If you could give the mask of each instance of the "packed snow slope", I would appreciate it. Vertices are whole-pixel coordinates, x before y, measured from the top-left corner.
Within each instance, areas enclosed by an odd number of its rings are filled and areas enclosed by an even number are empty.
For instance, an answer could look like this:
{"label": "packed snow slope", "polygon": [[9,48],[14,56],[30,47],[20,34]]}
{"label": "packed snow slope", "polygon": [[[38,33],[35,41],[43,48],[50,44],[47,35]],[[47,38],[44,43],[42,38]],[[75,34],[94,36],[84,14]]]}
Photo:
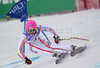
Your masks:
{"label": "packed snow slope", "polygon": [[[55,29],[56,33],[62,38],[74,37],[78,37],[92,40],[89,42],[90,41],[76,40],[68,40],[60,42],[61,43],[66,44],[70,44],[80,46],[85,46],[83,45],[87,44],[87,49],[83,52],[82,53],[77,55],[73,57],[72,58],[69,54],[65,59],[63,59],[59,65],[55,64],[55,62],[56,58],[43,55],[39,54],[33,54],[28,51],[27,46],[26,49],[26,56],[32,60],[32,64],[30,65],[26,65],[19,57],[16,53],[17,51],[18,42],[21,35],[24,30],[24,23],[20,23],[20,20],[13,20],[5,22],[0,22],[0,68],[100,68],[100,9],[97,9],[93,10],[89,10],[81,11],[65,14],[58,14],[46,16],[43,16],[31,18],[28,19],[32,19],[35,20],[37,24],[39,24],[50,27],[54,29]],[[53,36],[51,33],[47,32],[45,32],[47,35],[50,41],[54,43]],[[42,33],[41,34],[42,36]]]}

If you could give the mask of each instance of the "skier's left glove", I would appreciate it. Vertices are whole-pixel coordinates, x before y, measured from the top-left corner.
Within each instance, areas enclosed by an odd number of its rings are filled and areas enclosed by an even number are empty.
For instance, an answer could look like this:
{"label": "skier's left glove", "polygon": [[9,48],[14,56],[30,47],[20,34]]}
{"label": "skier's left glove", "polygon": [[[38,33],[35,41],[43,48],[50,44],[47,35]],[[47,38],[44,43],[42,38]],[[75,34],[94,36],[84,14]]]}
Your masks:
{"label": "skier's left glove", "polygon": [[25,58],[25,62],[27,65],[32,64],[31,60],[29,60],[26,56]]}
{"label": "skier's left glove", "polygon": [[60,41],[60,37],[58,35],[54,35],[56,36],[53,36],[55,43],[57,43],[57,45]]}

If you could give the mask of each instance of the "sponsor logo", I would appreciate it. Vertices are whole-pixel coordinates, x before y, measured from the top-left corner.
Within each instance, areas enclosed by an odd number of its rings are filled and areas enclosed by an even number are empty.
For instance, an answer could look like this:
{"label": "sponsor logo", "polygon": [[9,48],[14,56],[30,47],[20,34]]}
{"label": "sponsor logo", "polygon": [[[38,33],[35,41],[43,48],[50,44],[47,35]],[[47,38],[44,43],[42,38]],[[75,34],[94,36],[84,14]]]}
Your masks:
{"label": "sponsor logo", "polygon": [[34,25],[30,25],[27,27],[32,27]]}

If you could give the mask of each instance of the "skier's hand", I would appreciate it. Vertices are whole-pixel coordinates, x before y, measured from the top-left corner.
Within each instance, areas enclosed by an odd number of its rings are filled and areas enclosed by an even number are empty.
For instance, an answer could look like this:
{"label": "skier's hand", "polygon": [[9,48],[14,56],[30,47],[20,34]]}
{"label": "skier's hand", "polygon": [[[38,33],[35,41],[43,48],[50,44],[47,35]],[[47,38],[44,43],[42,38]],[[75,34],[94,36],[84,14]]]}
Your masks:
{"label": "skier's hand", "polygon": [[60,39],[58,35],[57,35],[53,36],[53,37],[55,41],[56,44],[57,42],[57,45],[60,41]]}
{"label": "skier's hand", "polygon": [[27,65],[32,64],[31,60],[29,60],[26,56],[25,58],[25,62]]}

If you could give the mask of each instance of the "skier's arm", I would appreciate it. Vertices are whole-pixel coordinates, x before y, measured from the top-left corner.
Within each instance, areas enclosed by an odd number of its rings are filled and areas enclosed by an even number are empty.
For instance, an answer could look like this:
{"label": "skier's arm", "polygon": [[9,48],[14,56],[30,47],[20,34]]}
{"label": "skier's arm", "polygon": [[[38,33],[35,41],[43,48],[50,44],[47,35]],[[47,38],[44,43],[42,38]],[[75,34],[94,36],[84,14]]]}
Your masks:
{"label": "skier's arm", "polygon": [[21,59],[25,59],[26,56],[25,55],[23,51],[23,48],[25,44],[26,40],[26,39],[25,35],[22,35],[19,41],[18,46],[18,52],[20,56]]}
{"label": "skier's arm", "polygon": [[55,37],[56,33],[52,28],[43,26],[42,25],[38,25],[39,29],[42,31],[47,31],[51,32]]}
{"label": "skier's arm", "polygon": [[27,65],[32,64],[31,60],[28,59],[25,55],[23,51],[23,47],[25,46],[26,40],[26,36],[22,34],[22,35],[19,42],[18,47],[18,54],[21,59],[24,60]]}
{"label": "skier's arm", "polygon": [[58,43],[60,42],[60,38],[52,28],[39,25],[40,26],[38,26],[40,30],[44,31],[48,31],[52,33],[53,33],[54,36],[53,36],[55,43],[59,44]]}

